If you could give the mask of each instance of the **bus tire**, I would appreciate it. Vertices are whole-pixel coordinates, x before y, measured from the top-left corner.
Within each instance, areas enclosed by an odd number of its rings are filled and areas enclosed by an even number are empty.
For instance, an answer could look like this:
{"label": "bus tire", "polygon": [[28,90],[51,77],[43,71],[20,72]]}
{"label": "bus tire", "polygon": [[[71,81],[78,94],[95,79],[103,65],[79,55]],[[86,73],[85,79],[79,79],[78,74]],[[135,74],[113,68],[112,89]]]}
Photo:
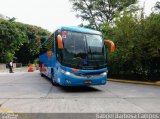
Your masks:
{"label": "bus tire", "polygon": [[51,82],[53,86],[56,86],[57,84],[54,79],[54,73],[51,73]]}
{"label": "bus tire", "polygon": [[44,77],[44,74],[42,73],[40,73],[41,77]]}
{"label": "bus tire", "polygon": [[42,67],[40,67],[40,74],[42,78],[44,76],[42,72]]}

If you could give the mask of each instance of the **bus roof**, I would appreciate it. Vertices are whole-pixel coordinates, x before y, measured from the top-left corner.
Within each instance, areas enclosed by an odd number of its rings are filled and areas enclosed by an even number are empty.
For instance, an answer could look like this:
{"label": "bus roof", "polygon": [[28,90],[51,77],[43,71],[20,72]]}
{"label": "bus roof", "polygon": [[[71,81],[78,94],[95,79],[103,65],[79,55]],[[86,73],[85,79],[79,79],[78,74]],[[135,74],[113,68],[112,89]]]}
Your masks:
{"label": "bus roof", "polygon": [[59,29],[64,30],[74,31],[78,32],[87,33],[93,34],[102,35],[101,32],[94,30],[82,27],[74,26],[70,27],[62,26],[63,27],[59,27]]}

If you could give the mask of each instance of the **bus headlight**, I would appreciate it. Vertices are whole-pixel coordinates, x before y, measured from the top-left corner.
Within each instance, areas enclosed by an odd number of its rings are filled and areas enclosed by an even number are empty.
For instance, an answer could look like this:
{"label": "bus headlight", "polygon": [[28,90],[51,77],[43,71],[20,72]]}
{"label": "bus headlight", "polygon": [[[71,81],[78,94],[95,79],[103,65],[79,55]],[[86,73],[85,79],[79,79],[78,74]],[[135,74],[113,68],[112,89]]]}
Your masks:
{"label": "bus headlight", "polygon": [[67,71],[61,69],[61,71],[60,69],[61,73],[63,73],[67,75],[71,75],[71,73]]}
{"label": "bus headlight", "polygon": [[67,75],[71,75],[71,73],[67,71],[64,73]]}
{"label": "bus headlight", "polygon": [[104,72],[99,75],[106,76],[107,74],[107,72]]}

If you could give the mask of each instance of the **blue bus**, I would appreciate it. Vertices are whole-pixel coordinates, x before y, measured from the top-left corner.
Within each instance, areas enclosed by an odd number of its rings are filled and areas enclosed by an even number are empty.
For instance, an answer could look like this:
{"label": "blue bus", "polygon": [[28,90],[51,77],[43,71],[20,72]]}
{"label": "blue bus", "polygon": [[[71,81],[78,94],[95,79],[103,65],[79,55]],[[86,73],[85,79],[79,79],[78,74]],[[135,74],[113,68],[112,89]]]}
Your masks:
{"label": "blue bus", "polygon": [[[103,41],[101,32],[94,30],[89,29],[80,27],[60,27],[52,34],[51,34],[49,38],[43,38],[42,40],[42,44],[41,53],[39,57],[40,73],[43,76],[50,78],[53,85],[58,84],[62,86],[79,86],[98,85],[102,85],[106,84],[107,78],[108,69],[107,68],[107,49],[111,52],[114,52],[115,46],[113,42],[109,40],[104,40]],[[109,48],[107,48],[106,50],[105,44],[109,44]]]}

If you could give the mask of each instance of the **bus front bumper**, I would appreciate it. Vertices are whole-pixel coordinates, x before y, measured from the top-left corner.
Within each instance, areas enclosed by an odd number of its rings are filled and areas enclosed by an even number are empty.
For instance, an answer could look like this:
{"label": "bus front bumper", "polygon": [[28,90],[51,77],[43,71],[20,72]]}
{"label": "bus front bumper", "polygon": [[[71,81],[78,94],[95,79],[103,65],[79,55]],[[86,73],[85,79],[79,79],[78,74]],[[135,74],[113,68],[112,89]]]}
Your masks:
{"label": "bus front bumper", "polygon": [[78,76],[74,75],[74,76],[72,75],[61,73],[58,78],[57,80],[60,85],[65,86],[81,86],[96,85],[105,85],[106,83],[107,77],[107,73],[106,75],[88,76],[89,77],[85,76],[87,77],[82,76]]}

